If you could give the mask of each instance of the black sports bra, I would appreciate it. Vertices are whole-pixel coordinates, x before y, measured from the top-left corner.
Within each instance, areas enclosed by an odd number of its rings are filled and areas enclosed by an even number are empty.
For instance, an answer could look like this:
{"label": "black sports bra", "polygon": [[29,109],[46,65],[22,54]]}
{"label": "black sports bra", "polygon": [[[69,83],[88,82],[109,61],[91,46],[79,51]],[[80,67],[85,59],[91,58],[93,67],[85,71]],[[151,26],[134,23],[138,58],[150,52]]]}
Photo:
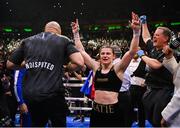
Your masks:
{"label": "black sports bra", "polygon": [[108,73],[104,74],[101,73],[101,69],[99,69],[96,71],[94,83],[95,83],[95,90],[101,90],[108,91],[119,92],[120,88],[121,88],[122,82],[118,77],[115,72],[113,66]]}

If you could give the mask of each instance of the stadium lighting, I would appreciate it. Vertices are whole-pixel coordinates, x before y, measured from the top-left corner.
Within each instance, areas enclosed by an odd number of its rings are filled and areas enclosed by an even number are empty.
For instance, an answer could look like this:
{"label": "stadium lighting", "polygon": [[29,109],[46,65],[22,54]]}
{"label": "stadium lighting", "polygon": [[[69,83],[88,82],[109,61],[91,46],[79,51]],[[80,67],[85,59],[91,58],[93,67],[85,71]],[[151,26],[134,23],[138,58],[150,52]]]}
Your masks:
{"label": "stadium lighting", "polygon": [[4,28],[3,31],[7,32],[11,32],[14,31],[10,28]]}
{"label": "stadium lighting", "polygon": [[26,32],[32,32],[32,29],[30,28],[24,28],[23,30]]}
{"label": "stadium lighting", "polygon": [[108,30],[118,30],[122,28],[122,27],[118,25],[116,26],[110,26],[109,25]]}
{"label": "stadium lighting", "polygon": [[174,22],[170,23],[173,27],[174,26],[180,25],[180,22]]}

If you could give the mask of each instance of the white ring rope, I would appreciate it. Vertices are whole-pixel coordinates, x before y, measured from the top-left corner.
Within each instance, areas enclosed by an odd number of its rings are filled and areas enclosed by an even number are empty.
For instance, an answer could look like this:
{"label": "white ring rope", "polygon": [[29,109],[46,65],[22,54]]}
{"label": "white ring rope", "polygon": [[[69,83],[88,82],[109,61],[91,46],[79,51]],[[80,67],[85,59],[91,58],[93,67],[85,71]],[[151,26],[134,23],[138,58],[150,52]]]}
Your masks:
{"label": "white ring rope", "polygon": [[77,101],[88,101],[86,100],[91,101],[91,99],[87,98],[83,98],[71,97],[65,97],[66,100]]}
{"label": "white ring rope", "polygon": [[82,87],[83,85],[84,84],[76,83],[64,83],[63,85],[67,87]]}
{"label": "white ring rope", "polygon": [[88,107],[69,107],[70,110],[80,110],[89,111],[93,109],[89,107]]}
{"label": "white ring rope", "polygon": [[[75,77],[71,77],[67,80],[70,81],[77,81],[79,80]],[[88,77],[82,77],[82,79],[84,82],[87,78]],[[62,79],[65,80],[65,78]]]}
{"label": "white ring rope", "polygon": [[[77,81],[78,79],[74,77],[70,77],[72,78],[68,79],[68,82],[67,80],[63,85],[66,87],[82,87],[83,85],[83,83],[70,83],[69,81]],[[71,102],[72,101],[82,101],[87,102],[88,101],[92,101],[92,100],[86,97],[82,98],[74,97],[65,97],[65,99]],[[69,110],[80,110],[89,111],[93,109],[90,107],[71,107],[70,105]],[[87,78],[88,77],[83,77],[82,79],[84,82]]]}

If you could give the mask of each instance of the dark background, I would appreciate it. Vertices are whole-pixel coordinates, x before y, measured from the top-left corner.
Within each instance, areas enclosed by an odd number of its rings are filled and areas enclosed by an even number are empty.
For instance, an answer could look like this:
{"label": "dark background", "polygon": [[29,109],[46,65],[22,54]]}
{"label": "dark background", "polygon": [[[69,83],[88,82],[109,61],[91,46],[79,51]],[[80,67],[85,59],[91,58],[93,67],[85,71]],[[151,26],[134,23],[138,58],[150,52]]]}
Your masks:
{"label": "dark background", "polygon": [[[165,22],[167,26],[172,22],[180,22],[180,10],[178,2],[173,0],[0,0],[0,33],[4,27],[8,27],[17,28],[16,32],[17,31],[24,27],[28,27],[32,28],[34,33],[42,31],[43,27],[47,21],[55,20],[60,23],[65,32],[70,29],[70,24],[74,19],[78,18],[83,30],[89,30],[92,26],[110,24],[119,24],[122,26],[126,26],[131,15],[132,10],[140,15],[146,14],[147,16],[149,24],[161,22]],[[178,26],[176,26],[176,29],[179,29]]]}

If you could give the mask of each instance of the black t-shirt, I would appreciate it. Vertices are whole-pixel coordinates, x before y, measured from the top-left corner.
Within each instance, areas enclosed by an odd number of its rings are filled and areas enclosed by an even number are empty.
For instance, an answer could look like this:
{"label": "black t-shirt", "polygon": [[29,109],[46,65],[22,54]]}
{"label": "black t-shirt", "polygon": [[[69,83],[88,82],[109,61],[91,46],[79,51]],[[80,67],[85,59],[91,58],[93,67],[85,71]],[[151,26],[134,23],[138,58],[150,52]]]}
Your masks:
{"label": "black t-shirt", "polygon": [[78,52],[78,51],[74,46],[70,39],[64,36],[60,35],[53,34],[48,32],[45,32],[38,34],[23,40],[21,45],[12,55],[9,60],[16,64],[20,65],[22,61],[25,60],[25,66],[27,71],[26,78],[27,78],[23,87],[23,95],[25,99],[34,101],[34,100],[38,101],[46,99],[53,96],[59,95],[64,95],[64,89],[62,81],[63,69],[63,65],[67,58],[73,53]]}
{"label": "black t-shirt", "polygon": [[[172,88],[174,87],[173,82],[173,76],[164,66],[160,67],[162,68],[156,69],[149,68],[148,75],[146,77],[145,83],[152,88]],[[153,48],[153,42],[150,40],[148,40],[147,43],[147,47],[146,47],[149,57],[152,58],[156,59],[161,62],[163,61],[163,57],[165,56],[162,56],[162,49],[160,50],[156,50],[154,46]]]}

